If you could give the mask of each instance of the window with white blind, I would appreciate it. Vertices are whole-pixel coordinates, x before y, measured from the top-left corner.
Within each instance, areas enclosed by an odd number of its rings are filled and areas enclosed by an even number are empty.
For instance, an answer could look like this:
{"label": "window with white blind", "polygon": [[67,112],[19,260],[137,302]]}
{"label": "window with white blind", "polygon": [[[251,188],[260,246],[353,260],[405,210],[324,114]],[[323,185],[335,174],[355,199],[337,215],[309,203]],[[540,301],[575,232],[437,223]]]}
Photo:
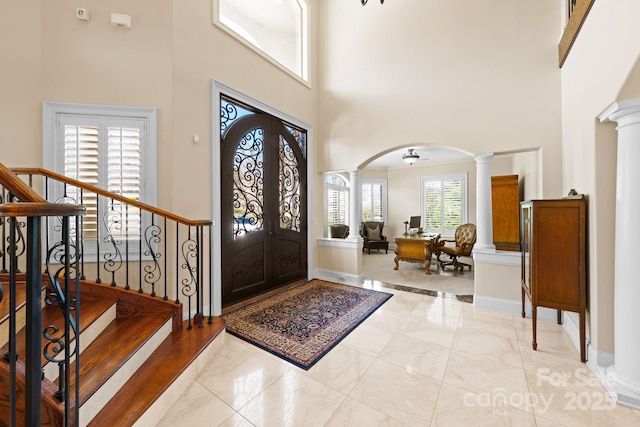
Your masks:
{"label": "window with white blind", "polygon": [[443,236],[453,236],[457,227],[467,222],[467,179],[466,174],[450,174],[446,175],[421,177],[421,199],[423,227],[428,233],[437,233]]}
{"label": "window with white blind", "polygon": [[[157,154],[156,109],[102,106],[79,104],[45,103],[44,114],[44,167],[66,176],[117,194],[129,199],[156,206],[157,196]],[[116,240],[139,241],[144,226],[139,209],[121,202],[98,196],[94,193],[81,190],[73,186],[55,186],[51,189],[54,198],[82,204],[87,208],[86,216],[81,220],[85,242],[99,239],[99,228],[104,237],[106,232]],[[90,244],[84,251],[90,254],[92,249]]]}
{"label": "window with white blind", "polygon": [[387,202],[387,184],[386,180],[381,179],[377,180],[361,180],[361,217],[362,221],[381,221],[386,222]]}
{"label": "window with white blind", "polygon": [[339,224],[349,224],[349,184],[347,179],[343,176],[339,174],[328,174],[325,183],[326,184],[327,230],[330,225]]}

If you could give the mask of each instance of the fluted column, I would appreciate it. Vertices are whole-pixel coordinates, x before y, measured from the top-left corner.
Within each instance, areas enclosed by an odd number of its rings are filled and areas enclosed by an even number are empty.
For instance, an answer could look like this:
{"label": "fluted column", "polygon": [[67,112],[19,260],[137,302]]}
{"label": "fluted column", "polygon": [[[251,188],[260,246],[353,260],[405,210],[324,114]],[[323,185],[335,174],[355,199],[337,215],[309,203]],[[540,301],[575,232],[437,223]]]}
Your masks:
{"label": "fluted column", "polygon": [[640,223],[637,218],[640,211],[640,167],[640,98],[614,104],[599,117],[602,122],[617,122],[618,139],[617,162],[615,232],[614,332],[614,343],[615,361],[613,365],[607,368],[607,380],[614,384],[616,399],[619,403],[640,409],[640,336],[637,329],[640,324],[640,311],[638,307],[640,300],[640,289],[635,268],[637,264],[637,247],[636,240],[640,233]]}
{"label": "fluted column", "polygon": [[349,239],[356,239],[360,238],[359,231],[359,226],[360,226],[358,218],[359,214],[359,206],[358,202],[359,196],[359,170],[349,170],[350,178],[350,201],[349,210],[350,214],[349,227]]}
{"label": "fluted column", "polygon": [[481,250],[495,250],[495,246],[493,243],[492,218],[491,178],[491,164],[494,153],[487,153],[474,156],[476,163],[476,211],[477,233],[477,239],[474,248]]}

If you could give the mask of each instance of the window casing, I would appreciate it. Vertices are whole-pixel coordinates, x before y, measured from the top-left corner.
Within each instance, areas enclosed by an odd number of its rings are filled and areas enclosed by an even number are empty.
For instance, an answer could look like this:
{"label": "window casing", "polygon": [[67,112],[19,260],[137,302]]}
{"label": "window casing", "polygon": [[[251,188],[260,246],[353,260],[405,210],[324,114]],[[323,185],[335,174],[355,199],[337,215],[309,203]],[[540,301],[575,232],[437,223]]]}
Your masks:
{"label": "window casing", "polygon": [[361,221],[382,221],[386,223],[387,207],[387,181],[383,179],[378,180],[362,180],[360,188],[361,212]]}
{"label": "window casing", "polygon": [[346,178],[339,174],[330,174],[326,176],[325,184],[326,188],[326,215],[327,232],[330,225],[341,224],[349,224],[349,214],[350,192],[349,183]]}
{"label": "window casing", "polygon": [[468,215],[467,208],[467,178],[466,174],[446,174],[448,175],[427,176],[421,178],[421,206],[423,227],[427,233],[437,233],[447,237],[452,237],[455,233],[456,228],[460,225],[466,223]]}
{"label": "window casing", "polygon": [[[46,168],[66,176],[114,193],[129,199],[157,206],[157,114],[155,109],[82,104],[44,103],[44,156],[43,163]],[[105,242],[104,235],[120,241],[125,239],[133,245],[139,244],[144,229],[149,226],[150,219],[143,216],[139,209],[74,187],[51,183],[49,199],[83,204],[88,211],[81,221],[83,233],[85,259],[90,260],[97,251],[98,244]],[[49,230],[53,236],[55,230]]]}
{"label": "window casing", "polygon": [[277,1],[255,0],[213,0],[213,22],[217,26],[287,72],[306,83],[309,81],[308,70],[309,47],[308,26],[309,19],[307,3],[303,0],[283,0]]}

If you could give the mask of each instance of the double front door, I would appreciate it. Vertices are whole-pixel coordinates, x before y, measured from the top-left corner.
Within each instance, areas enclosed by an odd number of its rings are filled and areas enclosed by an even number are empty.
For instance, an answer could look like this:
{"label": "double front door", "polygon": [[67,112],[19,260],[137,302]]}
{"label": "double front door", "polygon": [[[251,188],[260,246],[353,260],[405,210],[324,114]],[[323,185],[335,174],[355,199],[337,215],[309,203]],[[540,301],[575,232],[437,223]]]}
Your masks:
{"label": "double front door", "polygon": [[299,143],[294,137],[295,131],[273,116],[260,113],[252,113],[236,120],[224,132],[221,147],[221,201],[222,275],[223,307],[291,282],[307,277],[306,161]]}

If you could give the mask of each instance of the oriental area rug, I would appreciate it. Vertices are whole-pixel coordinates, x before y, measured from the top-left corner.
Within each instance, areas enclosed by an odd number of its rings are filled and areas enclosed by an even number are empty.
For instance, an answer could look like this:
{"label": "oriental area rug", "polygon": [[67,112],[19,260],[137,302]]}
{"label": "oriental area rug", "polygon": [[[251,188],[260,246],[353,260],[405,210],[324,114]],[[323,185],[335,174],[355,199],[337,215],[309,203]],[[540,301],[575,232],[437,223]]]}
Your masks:
{"label": "oriental area rug", "polygon": [[392,296],[392,294],[315,279],[309,282],[281,292],[233,311],[222,316],[225,320],[227,332],[276,355],[301,368],[307,370]]}

